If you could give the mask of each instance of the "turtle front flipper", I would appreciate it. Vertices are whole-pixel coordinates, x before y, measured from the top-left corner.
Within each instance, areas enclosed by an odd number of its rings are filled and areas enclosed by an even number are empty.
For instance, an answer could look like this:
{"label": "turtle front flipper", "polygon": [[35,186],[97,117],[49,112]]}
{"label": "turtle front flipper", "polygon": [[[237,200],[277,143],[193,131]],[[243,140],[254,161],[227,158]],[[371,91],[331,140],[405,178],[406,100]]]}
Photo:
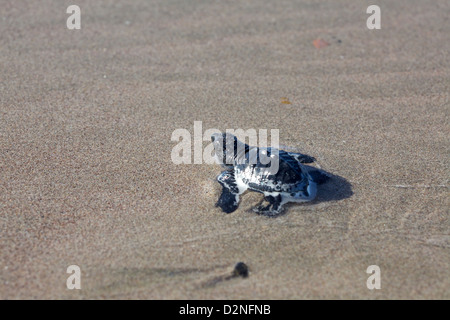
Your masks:
{"label": "turtle front flipper", "polygon": [[236,182],[234,173],[234,169],[232,170],[224,171],[217,177],[217,181],[222,185],[222,192],[217,203],[216,202],[216,206],[220,207],[225,213],[230,213],[235,211],[238,207],[240,199],[240,195],[246,190],[241,190],[238,186]]}
{"label": "turtle front flipper", "polygon": [[235,211],[238,207],[239,203],[239,195],[231,192],[229,188],[223,187],[221,195],[219,198],[218,202],[216,203],[216,207],[220,207],[224,213],[231,213]]}

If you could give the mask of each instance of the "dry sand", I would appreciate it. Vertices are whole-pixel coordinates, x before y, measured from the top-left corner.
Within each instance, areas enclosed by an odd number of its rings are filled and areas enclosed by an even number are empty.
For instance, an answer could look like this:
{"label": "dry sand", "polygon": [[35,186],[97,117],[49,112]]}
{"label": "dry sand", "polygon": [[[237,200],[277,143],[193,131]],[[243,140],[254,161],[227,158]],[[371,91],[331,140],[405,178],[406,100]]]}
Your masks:
{"label": "dry sand", "polygon": [[[82,10],[81,30],[66,30],[66,8],[75,1],[1,1],[0,27],[0,299],[33,298],[219,298],[232,299],[359,298],[450,298],[449,148],[450,44],[449,1],[377,1],[382,13],[382,30],[367,30],[365,1],[257,1],[250,3],[239,1],[76,1]],[[193,130],[193,121],[203,121],[203,128],[280,129],[280,143],[317,157],[319,165],[337,176],[323,188],[314,204],[288,206],[287,213],[275,219],[258,216],[249,210],[262,198],[254,192],[244,195],[239,210],[227,216],[214,207],[220,187],[213,179],[221,171],[218,165],[173,165],[171,133],[178,128]],[[66,289],[66,268],[74,263],[82,268],[82,290]],[[244,261],[250,267],[250,277],[221,281],[237,261]],[[381,289],[370,291],[366,287],[368,265],[381,267]],[[320,37],[330,45],[317,50],[312,43]],[[280,103],[285,96],[292,104]]]}

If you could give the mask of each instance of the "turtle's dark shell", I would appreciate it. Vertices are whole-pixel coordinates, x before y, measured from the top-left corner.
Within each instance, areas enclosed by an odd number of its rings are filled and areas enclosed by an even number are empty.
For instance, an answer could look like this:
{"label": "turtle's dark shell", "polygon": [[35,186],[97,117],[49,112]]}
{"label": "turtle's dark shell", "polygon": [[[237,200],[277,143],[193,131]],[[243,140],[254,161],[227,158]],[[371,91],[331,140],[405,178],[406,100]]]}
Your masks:
{"label": "turtle's dark shell", "polygon": [[[280,150],[276,150],[275,153],[278,153],[278,170],[275,172],[271,172],[269,164],[262,164],[259,160],[257,164],[251,164],[237,165],[235,168],[235,172],[236,176],[241,176],[244,183],[248,185],[249,189],[262,192],[291,192],[299,189],[299,187],[307,185],[308,181],[308,177],[305,171],[300,166],[299,162],[290,153]],[[267,155],[269,156],[273,154],[272,148],[266,148]]]}

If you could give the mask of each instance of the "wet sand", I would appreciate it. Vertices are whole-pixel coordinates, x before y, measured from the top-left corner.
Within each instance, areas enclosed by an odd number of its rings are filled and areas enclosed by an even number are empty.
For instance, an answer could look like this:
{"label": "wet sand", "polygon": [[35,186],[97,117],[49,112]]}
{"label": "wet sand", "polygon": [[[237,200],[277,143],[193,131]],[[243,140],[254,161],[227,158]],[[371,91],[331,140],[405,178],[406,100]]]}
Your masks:
{"label": "wet sand", "polygon": [[[0,299],[108,299],[298,299],[322,298],[395,299],[450,299],[449,143],[450,69],[449,1],[377,1],[381,9],[381,30],[367,30],[366,4],[349,1],[259,1],[255,4],[176,0],[153,3],[142,1],[76,1],[81,8],[81,30],[66,30],[68,1],[3,2],[0,17],[0,284]],[[221,167],[207,164],[176,165],[171,161],[172,131],[183,127],[193,133],[193,121],[202,121],[203,129],[280,129],[280,144],[316,157],[320,166],[334,175],[312,204],[288,205],[286,213],[274,219],[256,215],[251,210],[262,198],[258,193],[244,194],[239,210],[227,216],[214,207],[220,190],[215,180]],[[66,289],[67,266],[78,265],[81,269],[81,290]],[[366,268],[372,264],[381,267],[381,290],[368,290]],[[243,260],[250,269],[249,278],[228,277],[236,263]],[[318,49],[312,43],[318,38],[330,44]]]}

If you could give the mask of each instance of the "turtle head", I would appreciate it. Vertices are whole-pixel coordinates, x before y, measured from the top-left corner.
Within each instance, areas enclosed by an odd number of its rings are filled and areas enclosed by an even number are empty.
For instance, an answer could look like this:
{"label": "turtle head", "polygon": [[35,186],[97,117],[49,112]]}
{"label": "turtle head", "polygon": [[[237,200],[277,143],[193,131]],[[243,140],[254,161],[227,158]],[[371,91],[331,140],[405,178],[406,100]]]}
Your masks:
{"label": "turtle head", "polygon": [[248,150],[248,146],[237,139],[237,137],[232,134],[228,133],[215,133],[210,137],[214,147],[215,158],[217,162],[225,168],[230,169],[235,166],[239,162],[237,161],[244,153],[244,156],[247,148]]}

